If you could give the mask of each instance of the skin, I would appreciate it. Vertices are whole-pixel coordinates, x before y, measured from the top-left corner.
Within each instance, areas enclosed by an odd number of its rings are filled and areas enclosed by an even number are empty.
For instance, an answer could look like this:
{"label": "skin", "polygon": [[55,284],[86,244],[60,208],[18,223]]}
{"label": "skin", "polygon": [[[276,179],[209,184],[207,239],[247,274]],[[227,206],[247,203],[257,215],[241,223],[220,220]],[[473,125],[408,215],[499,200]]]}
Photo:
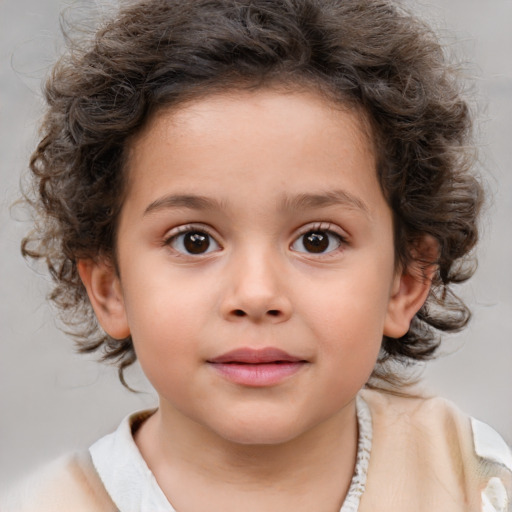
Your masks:
{"label": "skin", "polygon": [[[414,279],[412,270],[395,269],[392,216],[376,177],[374,150],[361,114],[331,105],[315,93],[265,90],[210,96],[157,115],[131,144],[128,169],[129,187],[121,214],[117,239],[118,275],[107,261],[80,261],[79,270],[101,324],[116,339],[131,334],[140,364],[160,397],[160,409],[137,431],[136,443],[165,494],[179,512],[206,510],[335,511],[341,506],[351,479],[356,456],[357,436],[355,398],[374,368],[383,335],[401,337],[428,294],[428,279]],[[271,385],[255,386],[238,384],[217,371],[211,360],[239,347],[255,349],[275,347],[301,360],[299,370]],[[190,254],[184,243],[191,231],[204,234],[210,246],[199,254]],[[313,252],[305,234],[313,232],[329,242],[324,252]]]}

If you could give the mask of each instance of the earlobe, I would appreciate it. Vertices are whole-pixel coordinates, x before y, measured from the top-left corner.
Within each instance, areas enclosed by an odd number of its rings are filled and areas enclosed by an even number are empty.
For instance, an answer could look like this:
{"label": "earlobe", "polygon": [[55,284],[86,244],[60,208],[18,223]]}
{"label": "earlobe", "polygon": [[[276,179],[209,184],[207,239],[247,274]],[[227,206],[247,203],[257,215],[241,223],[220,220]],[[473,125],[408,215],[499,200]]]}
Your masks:
{"label": "earlobe", "polygon": [[88,296],[99,323],[105,331],[114,339],[123,339],[129,336],[130,332],[127,320],[120,280],[113,266],[108,261],[79,260],[77,266],[80,277],[87,291]]}
{"label": "earlobe", "polygon": [[429,236],[424,236],[412,251],[413,259],[407,268],[397,273],[393,285],[384,327],[384,335],[393,338],[400,338],[408,332],[413,317],[421,308],[427,299],[437,267],[436,263],[438,252],[437,240]]}

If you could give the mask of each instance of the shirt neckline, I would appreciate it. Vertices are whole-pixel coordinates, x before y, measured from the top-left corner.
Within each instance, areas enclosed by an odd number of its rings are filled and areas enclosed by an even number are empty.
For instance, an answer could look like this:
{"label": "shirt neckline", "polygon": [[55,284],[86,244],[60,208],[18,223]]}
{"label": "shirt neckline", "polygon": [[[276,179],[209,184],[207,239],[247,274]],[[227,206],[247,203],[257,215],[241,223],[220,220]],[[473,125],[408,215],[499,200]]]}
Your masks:
{"label": "shirt neckline", "polygon": [[[116,431],[102,438],[93,444],[89,449],[94,466],[105,488],[120,512],[176,512],[159,486],[153,474],[147,465],[134,441],[133,434],[143,421],[153,414],[156,410],[145,410],[130,415],[124,418]],[[369,407],[359,394],[356,398],[356,409],[358,424],[358,443],[355,468],[351,482],[340,512],[357,512],[361,498],[365,489],[373,436],[371,414]]]}

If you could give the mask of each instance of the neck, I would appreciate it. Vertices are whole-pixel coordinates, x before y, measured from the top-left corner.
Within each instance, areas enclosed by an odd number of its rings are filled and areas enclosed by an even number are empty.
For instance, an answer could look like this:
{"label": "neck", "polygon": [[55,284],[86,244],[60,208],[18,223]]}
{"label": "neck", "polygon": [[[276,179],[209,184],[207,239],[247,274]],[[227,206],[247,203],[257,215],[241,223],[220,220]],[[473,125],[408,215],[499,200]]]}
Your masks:
{"label": "neck", "polygon": [[357,422],[354,401],[336,415],[321,423],[291,440],[275,444],[241,444],[227,440],[203,426],[183,416],[173,408],[163,406],[141,427],[136,436],[136,442],[143,456],[165,494],[176,509],[184,512],[200,510],[240,510],[240,504],[244,511],[292,511],[313,510],[338,511],[348,490],[354,469],[357,450]]}

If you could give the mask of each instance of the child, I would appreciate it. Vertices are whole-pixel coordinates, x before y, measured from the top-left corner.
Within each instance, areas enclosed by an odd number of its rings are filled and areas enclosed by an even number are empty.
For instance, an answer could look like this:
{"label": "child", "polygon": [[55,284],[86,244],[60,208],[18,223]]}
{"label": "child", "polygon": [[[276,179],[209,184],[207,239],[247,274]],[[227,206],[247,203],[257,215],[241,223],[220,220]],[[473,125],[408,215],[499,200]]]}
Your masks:
{"label": "child", "polygon": [[159,396],[159,409],[132,414],[116,431],[46,471],[9,510],[189,512],[202,511],[507,511],[512,493],[512,455],[502,439],[488,426],[467,417],[446,401],[406,395],[404,366],[433,357],[439,345],[438,332],[460,330],[469,320],[468,310],[451,288],[472,276],[468,255],[475,244],[482,189],[471,173],[470,114],[435,37],[425,26],[386,0],[145,0],[126,6],[98,32],[90,45],[59,62],[46,86],[48,108],[41,141],[30,163],[39,194],[30,201],[40,216],[36,232],[23,241],[24,255],[47,262],[56,286],[51,298],[68,314],[84,352],[101,350],[105,359],[117,362],[120,373],[137,359]]}

